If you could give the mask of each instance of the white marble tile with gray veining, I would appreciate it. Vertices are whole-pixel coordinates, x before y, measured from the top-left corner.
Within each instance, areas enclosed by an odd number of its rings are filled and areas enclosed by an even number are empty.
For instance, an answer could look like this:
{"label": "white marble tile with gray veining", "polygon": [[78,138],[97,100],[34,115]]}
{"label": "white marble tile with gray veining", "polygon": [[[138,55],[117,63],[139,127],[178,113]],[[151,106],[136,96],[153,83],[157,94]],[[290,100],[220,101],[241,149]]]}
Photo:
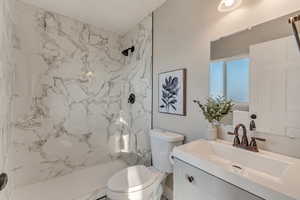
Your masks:
{"label": "white marble tile with gray veining", "polygon": [[[70,173],[75,170],[98,164],[109,162],[120,157],[130,164],[134,164],[138,162],[149,163],[150,159],[149,131],[151,126],[151,93],[152,19],[148,17],[132,31],[123,36],[96,28],[60,15],[49,12],[18,2],[16,9],[20,11],[17,16],[18,21],[17,35],[20,46],[16,49],[18,58],[16,73],[17,79],[15,86],[14,111],[14,124],[13,142],[10,154],[14,159],[11,167],[16,185],[23,185],[43,181]],[[131,56],[126,58],[121,54],[121,50],[136,45],[136,52]],[[137,99],[134,105],[128,104],[128,97],[130,93],[136,93]]]}
{"label": "white marble tile with gray veining", "polygon": [[11,136],[12,130],[11,130],[12,106],[13,90],[15,62],[14,49],[17,45],[17,41],[14,32],[15,25],[14,10],[13,8],[14,4],[14,0],[0,0],[0,107],[1,105],[0,114],[0,173],[4,173],[8,174],[9,181],[7,186],[0,192],[0,200],[9,200],[12,192],[12,183],[10,180],[11,174],[9,170],[9,162],[12,160],[9,156],[9,149],[11,145]]}

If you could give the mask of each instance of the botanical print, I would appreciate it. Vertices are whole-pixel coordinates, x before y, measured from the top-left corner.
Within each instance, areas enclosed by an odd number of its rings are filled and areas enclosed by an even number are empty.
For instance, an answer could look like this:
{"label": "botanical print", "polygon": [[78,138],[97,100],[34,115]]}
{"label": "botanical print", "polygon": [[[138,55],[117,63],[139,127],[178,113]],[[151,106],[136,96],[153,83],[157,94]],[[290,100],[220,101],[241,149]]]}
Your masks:
{"label": "botanical print", "polygon": [[187,70],[183,69],[182,70],[178,70],[164,73],[160,74],[159,79],[159,111],[162,113],[174,114],[181,115],[185,115],[185,89],[186,71]]}
{"label": "botanical print", "polygon": [[178,102],[177,97],[178,99],[178,93],[180,88],[178,86],[178,77],[174,77],[170,76],[165,78],[165,84],[164,82],[162,86],[163,88],[161,101],[162,99],[162,103],[160,106],[161,108],[165,108],[168,113],[170,111],[170,107],[175,111],[177,111],[176,104]]}

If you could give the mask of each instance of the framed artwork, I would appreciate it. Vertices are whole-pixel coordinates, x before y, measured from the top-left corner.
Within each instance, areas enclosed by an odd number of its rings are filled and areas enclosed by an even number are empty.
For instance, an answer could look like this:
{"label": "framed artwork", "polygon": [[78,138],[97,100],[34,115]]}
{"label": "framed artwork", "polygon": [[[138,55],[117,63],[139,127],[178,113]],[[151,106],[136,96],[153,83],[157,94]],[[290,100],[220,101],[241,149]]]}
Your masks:
{"label": "framed artwork", "polygon": [[178,70],[166,72],[159,74],[159,112],[162,113],[178,115],[185,116],[186,114],[186,69],[180,69]]}

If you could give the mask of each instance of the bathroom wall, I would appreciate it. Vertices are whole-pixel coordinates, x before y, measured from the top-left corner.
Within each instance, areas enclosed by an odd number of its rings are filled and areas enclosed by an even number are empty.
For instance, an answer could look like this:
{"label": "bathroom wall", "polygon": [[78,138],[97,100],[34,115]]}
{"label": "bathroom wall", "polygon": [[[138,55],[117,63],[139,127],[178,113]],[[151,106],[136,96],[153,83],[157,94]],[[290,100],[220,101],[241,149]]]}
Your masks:
{"label": "bathroom wall", "polygon": [[[290,0],[288,3],[284,0],[272,1],[274,0],[261,0],[243,1],[243,6],[233,12],[227,13],[219,13],[217,10],[219,0],[208,1],[202,0],[173,0],[167,2],[154,13],[154,80],[153,105],[154,117],[153,122],[155,128],[162,128],[182,133],[186,135],[188,141],[200,138],[205,138],[207,123],[204,119],[197,106],[191,102],[195,99],[204,100],[208,95],[208,70],[210,55],[210,42],[227,35],[240,31],[257,24],[300,10],[300,1],[296,0]],[[158,73],[176,69],[178,68],[187,68],[187,116],[183,117],[163,114],[158,113]],[[291,138],[266,134],[262,134],[259,136],[266,138],[267,142],[263,144],[263,148],[273,151],[300,158],[300,140]],[[223,136],[226,139],[231,140],[232,138]]]}
{"label": "bathroom wall", "polygon": [[[13,49],[15,42],[15,38],[13,33],[14,27],[14,12],[13,8],[14,0],[0,0],[0,107],[1,105],[0,114],[0,173],[6,172],[10,176],[8,162],[10,161],[8,155],[8,150],[10,142],[11,130],[10,124],[11,120],[11,100],[13,93],[13,87],[12,89],[14,74],[14,62]],[[0,200],[9,200],[11,192],[11,188],[10,183],[4,190],[0,192]]]}
{"label": "bathroom wall", "polygon": [[[16,7],[17,13],[17,36],[18,40],[15,97],[13,102],[14,108],[14,128],[10,155],[13,159],[11,169],[14,175],[15,186],[19,186],[43,181],[70,173],[75,170],[99,164],[107,163],[119,158],[130,164],[138,162],[150,162],[149,132],[151,125],[151,106],[152,30],[152,16],[148,17],[131,31],[125,35],[109,32],[75,20],[19,2]],[[125,58],[120,52],[134,44],[137,51],[129,58]],[[137,97],[135,105],[129,105],[127,98],[132,91]],[[132,151],[138,151],[139,158],[130,156]],[[129,132],[133,135],[136,137],[127,137]],[[137,149],[133,147],[137,139]],[[120,134],[124,135],[120,143]],[[129,140],[132,145],[128,149]]]}

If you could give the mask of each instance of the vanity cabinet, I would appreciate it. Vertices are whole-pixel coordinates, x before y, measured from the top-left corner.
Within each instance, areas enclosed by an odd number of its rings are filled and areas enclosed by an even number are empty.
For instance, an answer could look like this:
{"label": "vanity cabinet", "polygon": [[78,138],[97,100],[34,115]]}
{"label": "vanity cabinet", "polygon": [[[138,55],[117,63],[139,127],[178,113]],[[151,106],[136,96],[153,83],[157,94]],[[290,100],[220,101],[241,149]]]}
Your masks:
{"label": "vanity cabinet", "polygon": [[175,159],[174,172],[174,200],[264,200],[258,197],[243,190],[218,178],[209,174],[182,161]]}

